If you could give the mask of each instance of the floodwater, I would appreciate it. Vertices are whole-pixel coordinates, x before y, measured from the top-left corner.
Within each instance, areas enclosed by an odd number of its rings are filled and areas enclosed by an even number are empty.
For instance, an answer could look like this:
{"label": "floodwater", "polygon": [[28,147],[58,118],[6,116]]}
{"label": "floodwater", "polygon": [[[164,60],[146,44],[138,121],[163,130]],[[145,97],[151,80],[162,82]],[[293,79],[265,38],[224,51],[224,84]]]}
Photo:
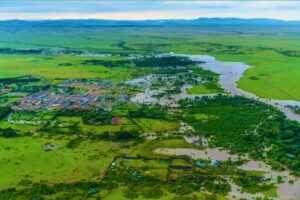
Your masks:
{"label": "floodwater", "polygon": [[188,94],[186,90],[192,87],[191,85],[183,85],[180,89],[180,93],[167,96],[164,96],[160,98],[155,97],[155,96],[164,92],[163,90],[152,90],[147,87],[144,92],[139,93],[134,96],[129,100],[136,103],[153,104],[158,104],[162,106],[177,107],[179,106],[178,101],[182,99],[195,99],[193,98],[198,97],[200,98],[204,96],[213,96],[217,94],[204,94],[196,95]]}
{"label": "floodwater", "polygon": [[[185,56],[195,61],[206,63],[199,63],[199,66],[203,68],[220,74],[220,83],[225,90],[230,93],[247,97],[275,106],[280,110],[290,119],[300,122],[300,115],[294,113],[291,109],[285,106],[292,105],[290,106],[300,105],[300,101],[264,99],[253,94],[238,88],[236,82],[242,77],[244,72],[252,66],[239,62],[227,62],[217,61],[214,57],[207,55],[187,55],[179,54],[179,56]],[[278,185],[278,200],[295,200],[300,199],[300,179],[289,174],[289,171],[280,172],[270,169],[272,168],[263,162],[252,160],[244,156],[249,162],[239,167],[245,170],[251,170],[266,171],[266,177],[270,177],[276,182],[278,176],[283,176],[284,183]],[[234,160],[238,159],[238,155],[232,155],[229,151],[208,148],[204,150],[177,148],[161,148],[154,151],[157,153],[171,155],[184,155],[189,156],[194,159],[200,158],[214,160],[221,160],[219,161],[230,159]],[[162,105],[170,105],[177,106],[176,101],[183,98],[193,98],[196,96],[209,96],[207,95],[190,95],[186,93],[186,89],[190,86],[186,85],[181,88],[181,94],[170,96],[168,99],[164,98],[158,99],[152,97],[156,91],[147,90],[133,98],[132,101],[136,102],[153,103],[158,103]],[[233,189],[230,193],[231,196],[235,196],[239,198],[243,198],[250,199],[261,196],[261,194],[257,194],[253,195],[245,193],[241,193],[237,185],[232,184]],[[289,180],[294,180],[293,184],[289,184]]]}
{"label": "floodwater", "polygon": [[266,99],[260,98],[254,94],[248,92],[238,88],[236,83],[242,76],[245,71],[251,67],[251,66],[241,62],[225,62],[216,60],[214,57],[207,55],[197,55],[177,54],[180,56],[184,56],[188,57],[192,60],[198,62],[206,62],[198,65],[203,68],[220,74],[220,83],[225,90],[233,94],[244,96],[248,98],[252,98],[276,107],[284,113],[289,119],[294,120],[300,122],[300,115],[293,112],[293,110],[285,106],[289,105],[293,106],[297,105],[300,106],[300,102],[291,100],[280,100]]}
{"label": "floodwater", "polygon": [[[210,70],[219,74],[220,74],[220,83],[225,90],[231,93],[244,96],[248,98],[252,98],[276,107],[284,113],[289,119],[294,120],[300,122],[300,115],[293,112],[290,108],[286,107],[287,105],[296,106],[300,106],[300,101],[282,100],[264,99],[246,91],[242,90],[238,88],[236,83],[242,76],[245,71],[251,67],[246,64],[239,62],[225,62],[217,61],[214,57],[206,55],[185,55],[195,61],[206,62],[199,65],[205,69]],[[277,179],[277,176],[283,176],[284,183],[278,185],[278,199],[283,200],[293,200],[300,199],[300,182],[299,178],[289,175],[289,171],[281,172],[275,171],[269,166],[263,162],[259,161],[255,161],[250,159],[247,163],[241,166],[242,169],[247,170],[257,170],[266,171],[268,176],[275,180]],[[254,196],[242,196],[236,192],[232,192],[242,198]],[[289,180],[294,180],[293,184],[289,183]]]}
{"label": "floodwater", "polygon": [[[245,156],[240,156],[243,159],[247,159],[248,162],[238,167],[241,169],[246,170],[262,171],[266,172],[265,177],[270,178],[276,183],[278,176],[282,176],[284,182],[278,185],[278,198],[273,199],[286,200],[296,200],[300,199],[300,179],[294,176],[290,175],[288,171],[279,172],[279,171],[272,170],[270,166],[265,163],[261,161],[256,161],[251,159],[247,156],[243,155]],[[228,151],[215,148],[206,148],[205,150],[201,150],[189,148],[159,148],[154,150],[155,153],[173,156],[188,156],[194,159],[205,159],[214,161],[216,160],[225,161],[229,159],[234,161],[238,160],[239,156],[234,154],[232,154]],[[232,185],[232,190],[228,195],[233,196],[240,198],[252,199],[258,197],[262,197],[263,195],[259,193],[255,194],[251,194],[243,192],[241,192],[241,188],[235,184],[230,180],[231,187]],[[290,180],[294,180],[293,184],[289,183]]]}
{"label": "floodwater", "polygon": [[234,160],[238,160],[238,156],[233,154],[232,156],[228,151],[222,150],[220,150],[216,148],[208,148],[204,150],[200,150],[189,148],[160,148],[153,151],[155,152],[155,153],[168,155],[185,156],[183,155],[188,156],[194,159],[199,159],[199,158],[211,160],[216,160],[225,161],[229,159]]}

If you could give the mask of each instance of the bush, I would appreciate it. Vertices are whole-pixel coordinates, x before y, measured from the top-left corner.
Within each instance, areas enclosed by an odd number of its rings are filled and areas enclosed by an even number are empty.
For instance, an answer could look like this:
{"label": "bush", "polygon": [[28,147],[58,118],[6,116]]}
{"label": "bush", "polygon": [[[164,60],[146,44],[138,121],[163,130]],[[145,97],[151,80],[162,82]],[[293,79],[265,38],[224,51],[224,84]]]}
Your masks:
{"label": "bush", "polygon": [[18,135],[16,131],[11,128],[6,128],[8,129],[0,129],[0,136],[7,138],[17,137]]}

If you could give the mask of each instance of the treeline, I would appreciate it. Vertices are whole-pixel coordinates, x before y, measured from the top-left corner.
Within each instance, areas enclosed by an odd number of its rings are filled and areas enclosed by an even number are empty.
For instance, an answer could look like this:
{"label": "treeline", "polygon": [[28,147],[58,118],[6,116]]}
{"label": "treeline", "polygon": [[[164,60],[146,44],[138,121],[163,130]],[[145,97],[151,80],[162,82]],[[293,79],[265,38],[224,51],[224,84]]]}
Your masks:
{"label": "treeline", "polygon": [[20,185],[26,186],[18,190],[14,188],[4,190],[0,192],[0,199],[7,200],[22,199],[43,200],[46,196],[50,196],[55,194],[59,200],[66,200],[75,199],[80,196],[83,200],[89,197],[93,197],[96,199],[101,199],[101,192],[105,194],[106,191],[112,189],[116,187],[114,184],[109,181],[103,182],[79,182],[67,184],[68,183],[63,183],[51,185],[48,185],[40,183],[35,183],[33,184],[30,182],[24,180],[20,182]]}
{"label": "treeline", "polygon": [[102,134],[101,135],[92,137],[92,139],[94,138],[98,138],[102,140],[107,140],[119,142],[130,141],[142,141],[142,137],[140,137],[141,132],[139,130],[135,129],[131,130],[122,130],[112,133],[107,131]]}
{"label": "treeline", "polygon": [[142,105],[141,107],[135,110],[132,110],[128,111],[128,117],[135,118],[146,118],[161,119],[165,119],[166,117],[167,109],[163,107],[159,106],[154,106]]}
{"label": "treeline", "polygon": [[4,88],[6,87],[11,88],[13,92],[37,92],[51,88],[49,87],[51,86],[45,83],[42,83],[42,80],[38,78],[28,75],[29,76],[25,76],[14,78],[1,78],[0,81],[0,86]]}
{"label": "treeline", "polygon": [[55,115],[56,117],[60,116],[73,117],[81,117],[84,124],[91,125],[98,125],[109,124],[111,121],[112,117],[113,117],[111,113],[103,110],[88,110],[90,111],[79,109],[66,109],[64,110],[59,110]]}
{"label": "treeline", "polygon": [[11,108],[9,107],[0,107],[0,119],[2,119],[6,117],[11,111]]}
{"label": "treeline", "polygon": [[35,83],[40,81],[40,79],[34,77],[28,76],[21,76],[23,77],[11,78],[1,78],[0,81],[0,85],[7,84],[18,84],[22,85],[31,83]]}
{"label": "treeline", "polygon": [[81,64],[86,65],[99,65],[107,67],[120,67],[120,66],[124,67],[124,65],[126,66],[132,63],[131,62],[130,60],[104,60],[92,59],[90,60],[86,60],[82,62],[81,63]]}
{"label": "treeline", "polygon": [[0,54],[13,54],[30,55],[41,55],[39,54],[48,55],[54,55],[65,54],[76,55],[80,55],[85,53],[84,51],[68,49],[55,50],[51,49],[26,49],[8,48],[0,48]]}
{"label": "treeline", "polygon": [[40,54],[44,51],[41,49],[20,49],[4,48],[0,48],[0,54],[25,54],[23,55],[32,54]]}
{"label": "treeline", "polygon": [[0,137],[10,138],[17,137],[18,135],[18,134],[14,129],[10,128],[8,128],[4,129],[0,128]]}
{"label": "treeline", "polygon": [[185,66],[193,64],[195,64],[195,62],[191,60],[186,57],[170,56],[160,56],[162,57],[154,56],[148,57],[144,56],[146,57],[135,59],[133,59],[133,63],[138,67],[157,67],[161,68],[166,67],[172,67]]}

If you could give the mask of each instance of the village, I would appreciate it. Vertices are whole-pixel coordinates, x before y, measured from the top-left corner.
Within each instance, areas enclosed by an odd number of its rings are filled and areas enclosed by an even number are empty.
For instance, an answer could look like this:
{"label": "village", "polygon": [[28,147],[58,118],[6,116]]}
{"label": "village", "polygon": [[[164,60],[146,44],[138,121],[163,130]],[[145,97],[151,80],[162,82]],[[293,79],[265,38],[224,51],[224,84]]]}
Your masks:
{"label": "village", "polygon": [[115,91],[118,86],[114,83],[108,81],[94,80],[85,80],[71,79],[69,80],[64,80],[61,84],[53,86],[46,90],[31,94],[25,97],[18,100],[17,102],[13,103],[12,109],[20,111],[25,110],[32,110],[47,109],[47,110],[79,108],[84,110],[99,109],[110,111],[116,102],[126,102],[129,98],[125,92],[125,88],[121,87],[119,93],[112,93],[111,90]]}

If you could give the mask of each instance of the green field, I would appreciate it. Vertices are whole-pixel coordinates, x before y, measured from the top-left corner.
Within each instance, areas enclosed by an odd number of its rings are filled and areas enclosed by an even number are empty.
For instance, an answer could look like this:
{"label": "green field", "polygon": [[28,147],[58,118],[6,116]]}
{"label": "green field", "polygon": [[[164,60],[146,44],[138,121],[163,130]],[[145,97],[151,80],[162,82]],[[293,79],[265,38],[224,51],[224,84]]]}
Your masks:
{"label": "green field", "polygon": [[[86,179],[92,179],[97,180],[111,162],[114,155],[113,151],[116,147],[115,144],[107,142],[96,142],[92,143],[88,142],[82,142],[78,148],[74,149],[70,149],[66,148],[67,140],[63,138],[53,138],[53,139],[25,137],[13,139],[5,139],[1,138],[1,173],[0,188],[15,187],[22,187],[22,182],[33,181],[36,183],[59,183],[63,182],[68,183],[82,181]],[[53,150],[45,150],[46,146],[50,144],[53,144]]]}
{"label": "green field", "polygon": [[[50,80],[50,81],[69,78],[91,78],[112,79],[116,81],[125,80],[131,78],[131,74],[125,66],[121,66],[113,68],[109,68],[104,66],[95,66],[81,63],[86,60],[95,59],[95,57],[84,57],[64,55],[56,56],[39,56],[31,55],[33,56],[13,55],[2,55],[0,58],[0,78],[6,78],[17,77],[30,74],[36,76],[45,78]],[[101,58],[101,60],[106,60],[113,61],[119,58],[109,57]],[[60,66],[65,63],[70,63],[70,66]]]}
{"label": "green field", "polygon": [[[153,28],[141,28],[137,29],[123,28],[121,32],[117,28],[105,29],[87,30],[84,34],[79,31],[65,32],[61,31],[39,30],[34,33],[23,30],[16,31],[12,34],[5,31],[0,32],[2,48],[48,48],[55,47],[111,53],[125,52],[132,53],[145,53],[159,50],[161,51],[192,54],[206,54],[216,56],[216,58],[225,61],[231,61],[244,62],[254,67],[248,70],[238,83],[239,87],[245,90],[265,98],[283,99],[300,100],[300,93],[295,86],[300,84],[298,77],[297,77],[300,72],[299,65],[300,38],[299,33],[289,30],[283,34],[276,34],[277,29],[273,30],[252,30],[248,33],[238,34],[226,32],[222,33],[222,29],[217,34],[208,34],[204,31],[200,29],[186,29],[179,31],[174,28],[157,29]],[[108,76],[103,71],[109,72],[109,77],[122,77],[122,79],[131,77],[124,68],[118,68],[110,69],[99,67],[83,66],[79,64],[80,57],[64,56],[28,56],[2,55],[0,61],[1,77],[6,77],[17,76],[27,74],[33,74],[39,76],[53,77],[58,78],[93,77],[107,78]],[[75,66],[71,67],[61,67],[57,65],[60,63],[64,63],[66,59]],[[118,45],[119,41],[125,42],[123,46]],[[84,35],[89,34],[88,40]],[[165,37],[160,37],[162,32]],[[26,42],[19,42],[25,40],[26,37]]]}
{"label": "green field", "polygon": [[188,94],[207,94],[222,93],[223,91],[216,83],[212,83],[208,82],[210,83],[204,83],[199,85],[195,85],[191,88],[187,90]]}

